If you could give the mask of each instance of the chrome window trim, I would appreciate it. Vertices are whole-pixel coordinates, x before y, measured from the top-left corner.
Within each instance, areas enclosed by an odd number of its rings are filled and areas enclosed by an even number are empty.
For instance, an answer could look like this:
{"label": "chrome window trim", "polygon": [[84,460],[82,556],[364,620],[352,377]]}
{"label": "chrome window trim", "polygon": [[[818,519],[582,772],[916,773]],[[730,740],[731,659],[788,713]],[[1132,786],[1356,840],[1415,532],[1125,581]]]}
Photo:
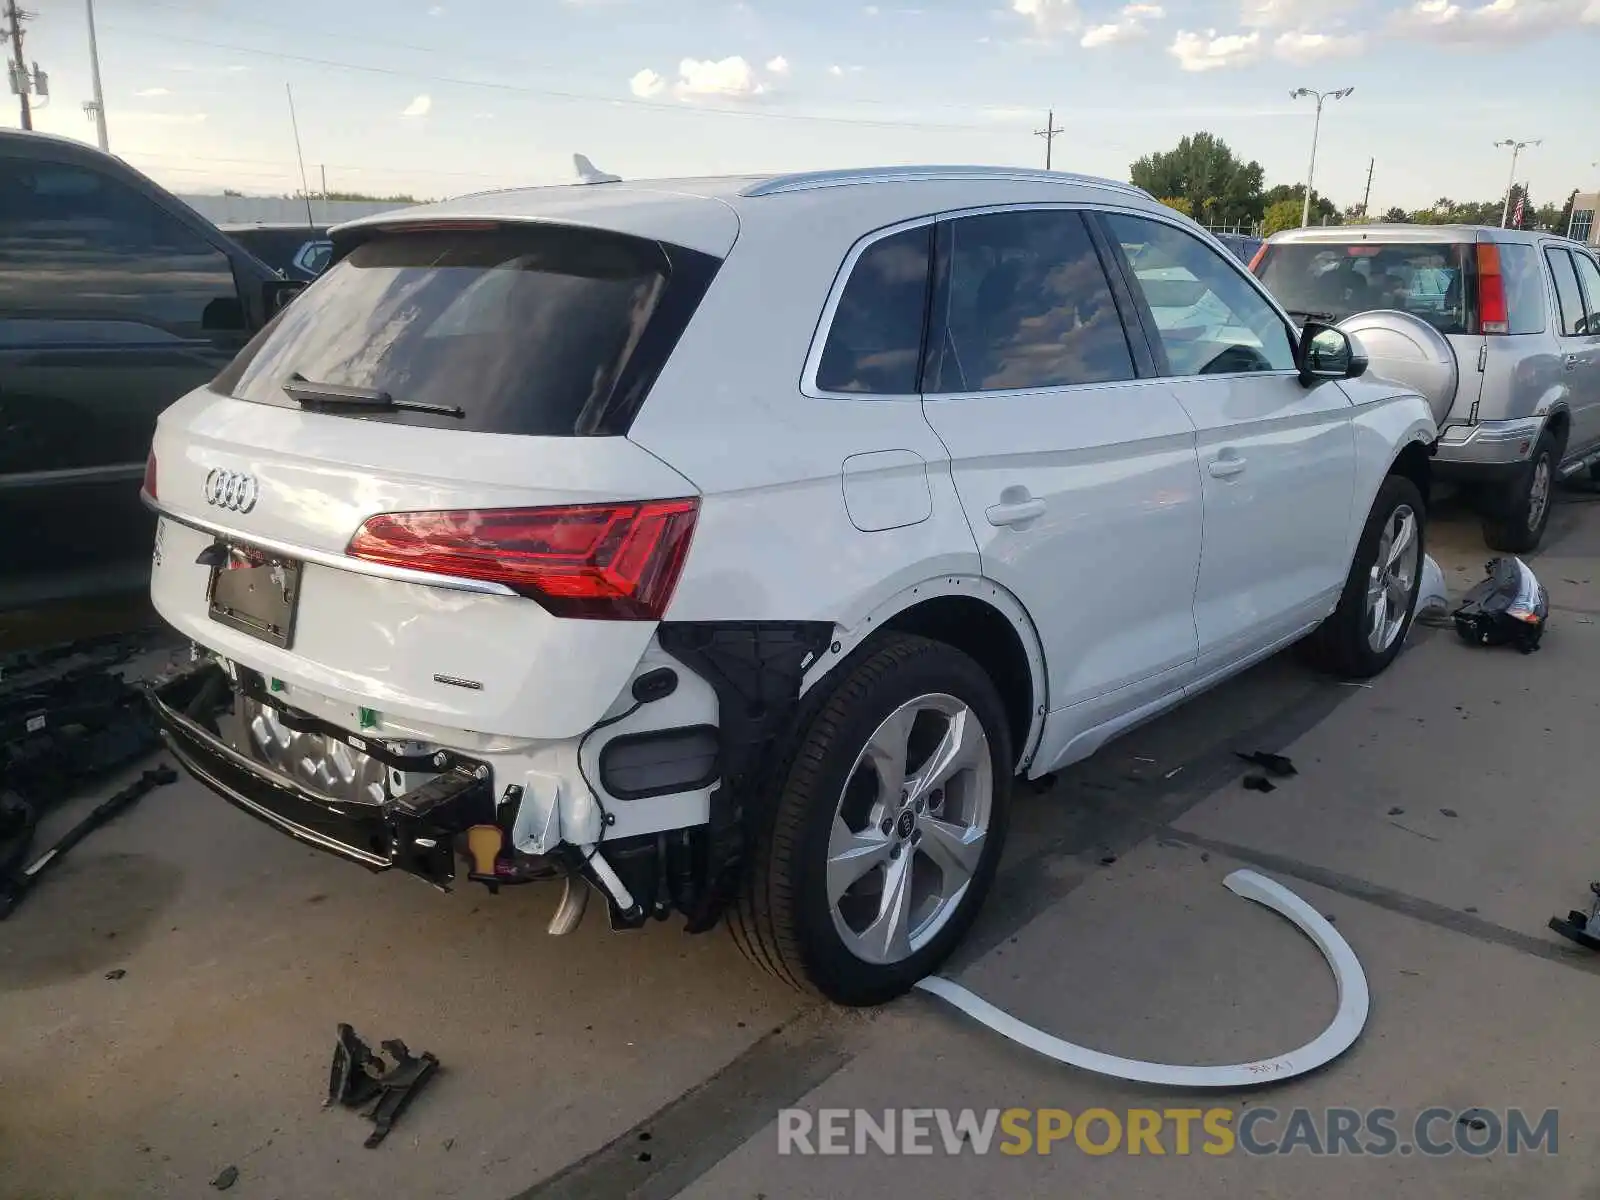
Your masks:
{"label": "chrome window trim", "polygon": [[1148,208],[1077,200],[1071,201],[1033,201],[992,204],[944,210],[891,224],[866,233],[851,247],[832,284],[804,363],[799,391],[808,398],[874,403],[959,397],[1000,396],[1049,392],[1135,382],[1276,378],[1299,377],[1294,369],[1197,375],[1159,375],[1129,380],[1060,385],[1053,387],[953,393],[890,393],[840,392],[821,389],[816,382],[821,360],[843,292],[860,257],[877,242],[910,229],[968,217],[1007,212],[1042,211],[1078,211],[1090,214],[1110,212],[1148,219],[1194,237],[1199,230],[1201,244],[1206,244],[1265,301],[1284,325],[1292,348],[1298,344],[1298,330],[1291,318],[1254,275],[1205,230],[1186,226],[1176,213],[1171,219]]}

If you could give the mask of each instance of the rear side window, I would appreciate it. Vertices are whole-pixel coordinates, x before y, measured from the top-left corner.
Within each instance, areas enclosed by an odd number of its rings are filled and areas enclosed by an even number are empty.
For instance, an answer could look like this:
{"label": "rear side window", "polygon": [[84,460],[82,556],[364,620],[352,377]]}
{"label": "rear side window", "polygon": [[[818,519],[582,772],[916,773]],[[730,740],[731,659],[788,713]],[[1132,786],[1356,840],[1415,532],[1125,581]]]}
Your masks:
{"label": "rear side window", "polygon": [[1126,335],[1099,257],[1078,211],[1027,210],[964,217],[948,222],[948,278],[931,333],[929,392],[954,393],[1055,387],[1133,379],[1135,372]]}
{"label": "rear side window", "polygon": [[1586,255],[1573,251],[1572,258],[1576,266],[1584,297],[1584,317],[1581,331],[1583,335],[1592,337],[1600,334],[1600,268]]}
{"label": "rear side window", "polygon": [[105,341],[197,339],[228,330],[242,339],[244,318],[229,257],[195,230],[125,181],[83,166],[0,156],[0,318],[25,318],[77,323],[74,337]]}
{"label": "rear side window", "polygon": [[1470,246],[1464,243],[1315,242],[1269,245],[1256,272],[1261,281],[1293,317],[1334,323],[1360,312],[1390,308],[1418,316],[1446,335],[1469,333],[1470,319],[1468,289]]}
{"label": "rear side window", "polygon": [[1557,296],[1561,326],[1560,331],[1563,336],[1579,336],[1583,331],[1583,303],[1571,256],[1567,251],[1555,248],[1546,249],[1546,258],[1549,265]]}
{"label": "rear side window", "polygon": [[1546,295],[1538,263],[1538,254],[1534,247],[1519,243],[1505,243],[1497,247],[1507,307],[1509,335],[1542,333],[1545,328]]}
{"label": "rear side window", "polygon": [[918,392],[929,284],[932,226],[926,225],[892,234],[870,244],[857,260],[839,300],[817,372],[817,385],[822,391],[886,395],[906,395]]}
{"label": "rear side window", "polygon": [[359,245],[290,303],[214,383],[214,389],[247,401],[297,408],[282,388],[296,375],[309,382],[383,392],[395,402],[461,410],[460,417],[426,411],[351,409],[348,415],[396,423],[506,434],[561,436],[623,432],[708,286],[719,260],[696,252],[610,232],[531,224],[476,230],[415,229],[385,234]]}

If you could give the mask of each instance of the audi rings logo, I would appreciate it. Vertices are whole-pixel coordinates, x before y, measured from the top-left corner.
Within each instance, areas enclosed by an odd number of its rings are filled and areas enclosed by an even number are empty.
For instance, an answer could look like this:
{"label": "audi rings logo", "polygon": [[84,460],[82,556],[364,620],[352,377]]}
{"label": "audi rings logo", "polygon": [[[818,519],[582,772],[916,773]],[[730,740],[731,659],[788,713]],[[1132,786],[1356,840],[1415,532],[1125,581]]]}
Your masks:
{"label": "audi rings logo", "polygon": [[205,501],[210,505],[242,514],[250,512],[257,502],[259,489],[256,478],[248,473],[214,468],[207,475],[204,486]]}

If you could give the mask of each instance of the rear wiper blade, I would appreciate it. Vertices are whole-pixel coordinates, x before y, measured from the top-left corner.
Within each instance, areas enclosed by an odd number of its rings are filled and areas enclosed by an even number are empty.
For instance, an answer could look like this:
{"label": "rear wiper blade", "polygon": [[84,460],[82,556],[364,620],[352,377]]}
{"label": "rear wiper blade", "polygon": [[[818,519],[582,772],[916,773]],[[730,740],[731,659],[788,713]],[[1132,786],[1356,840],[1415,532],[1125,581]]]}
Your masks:
{"label": "rear wiper blade", "polygon": [[291,398],[301,405],[365,409],[376,411],[414,411],[463,418],[466,412],[460,407],[394,399],[387,391],[312,381],[295,372],[281,389]]}
{"label": "rear wiper blade", "polygon": [[1292,317],[1323,321],[1329,321],[1335,319],[1335,313],[1290,309],[1284,310]]}

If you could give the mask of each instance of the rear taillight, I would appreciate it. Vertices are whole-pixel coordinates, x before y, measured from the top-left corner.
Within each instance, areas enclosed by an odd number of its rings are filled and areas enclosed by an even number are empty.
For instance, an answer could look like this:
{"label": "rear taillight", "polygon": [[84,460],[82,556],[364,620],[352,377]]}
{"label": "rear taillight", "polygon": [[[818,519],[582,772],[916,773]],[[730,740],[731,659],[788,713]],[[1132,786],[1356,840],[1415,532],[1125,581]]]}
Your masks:
{"label": "rear taillight", "polygon": [[147,456],[142,488],[143,493],[151,500],[156,500],[158,496],[157,476],[158,477],[157,459],[153,448]]}
{"label": "rear taillight", "polygon": [[1507,334],[1509,327],[1505,291],[1498,248],[1492,243],[1478,243],[1476,247],[1476,261],[1478,281],[1478,305],[1481,332],[1485,334]]}
{"label": "rear taillight", "polygon": [[681,572],[698,512],[698,499],[684,499],[555,507],[386,513],[368,519],[350,542],[346,553],[355,558],[429,573],[501,583],[536,600],[555,615],[591,619],[661,620]]}

